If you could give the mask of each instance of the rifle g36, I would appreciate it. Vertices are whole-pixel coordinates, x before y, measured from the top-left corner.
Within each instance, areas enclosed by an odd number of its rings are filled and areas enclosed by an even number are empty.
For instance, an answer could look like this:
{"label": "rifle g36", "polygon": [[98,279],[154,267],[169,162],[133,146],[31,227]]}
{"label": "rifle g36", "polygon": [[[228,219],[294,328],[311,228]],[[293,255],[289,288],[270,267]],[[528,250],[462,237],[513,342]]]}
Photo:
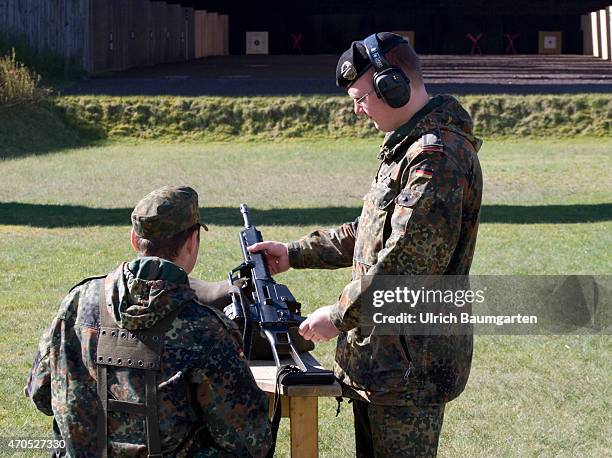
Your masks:
{"label": "rifle g36", "polygon": [[228,280],[232,286],[237,285],[240,278],[247,280],[239,289],[239,294],[232,294],[232,303],[225,311],[230,318],[244,322],[244,334],[245,354],[249,359],[253,332],[259,332],[269,345],[277,368],[281,369],[281,360],[291,358],[299,371],[287,379],[285,384],[329,384],[334,382],[333,372],[312,366],[303,359],[297,349],[295,339],[300,337],[295,333],[291,334],[289,330],[296,327],[306,319],[300,315],[301,305],[285,285],[277,283],[271,276],[262,253],[249,253],[248,247],[263,240],[261,233],[249,221],[249,210],[246,204],[241,204],[240,209],[244,222],[244,228],[240,233],[240,243],[244,261],[238,266],[228,273]]}

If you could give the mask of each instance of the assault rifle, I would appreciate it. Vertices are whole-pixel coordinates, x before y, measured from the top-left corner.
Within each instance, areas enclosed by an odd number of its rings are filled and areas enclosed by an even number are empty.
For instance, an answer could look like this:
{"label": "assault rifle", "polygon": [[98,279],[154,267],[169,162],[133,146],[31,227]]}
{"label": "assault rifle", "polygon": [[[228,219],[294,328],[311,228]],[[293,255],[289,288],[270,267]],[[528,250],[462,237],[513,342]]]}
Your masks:
{"label": "assault rifle", "polygon": [[244,222],[244,228],[240,233],[240,243],[244,261],[227,274],[231,287],[239,284],[241,279],[247,279],[240,288],[238,294],[232,294],[232,304],[226,308],[226,315],[244,325],[244,352],[248,359],[251,353],[251,345],[259,337],[263,338],[264,345],[269,345],[274,360],[278,369],[282,367],[281,360],[291,358],[298,369],[284,377],[283,384],[330,384],[334,382],[333,372],[310,365],[302,358],[296,347],[297,339],[305,342],[297,332],[290,333],[290,329],[295,330],[306,318],[300,315],[301,304],[297,302],[287,286],[278,283],[271,277],[263,253],[249,253],[248,247],[263,240],[261,233],[250,223],[247,204],[241,204],[240,209]]}

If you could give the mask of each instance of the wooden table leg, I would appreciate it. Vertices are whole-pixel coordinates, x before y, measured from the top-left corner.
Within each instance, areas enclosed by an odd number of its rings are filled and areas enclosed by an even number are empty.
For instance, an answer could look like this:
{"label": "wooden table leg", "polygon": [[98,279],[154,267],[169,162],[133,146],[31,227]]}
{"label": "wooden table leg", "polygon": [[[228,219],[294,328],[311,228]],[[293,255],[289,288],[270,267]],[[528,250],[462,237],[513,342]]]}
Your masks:
{"label": "wooden table leg", "polygon": [[290,409],[290,425],[291,447],[291,458],[318,458],[318,397],[289,397]]}
{"label": "wooden table leg", "polygon": [[[290,407],[289,402],[289,397],[284,395],[280,397],[281,403],[281,418],[289,418]],[[267,393],[268,399],[268,414],[271,419],[273,417],[274,409],[274,393]]]}

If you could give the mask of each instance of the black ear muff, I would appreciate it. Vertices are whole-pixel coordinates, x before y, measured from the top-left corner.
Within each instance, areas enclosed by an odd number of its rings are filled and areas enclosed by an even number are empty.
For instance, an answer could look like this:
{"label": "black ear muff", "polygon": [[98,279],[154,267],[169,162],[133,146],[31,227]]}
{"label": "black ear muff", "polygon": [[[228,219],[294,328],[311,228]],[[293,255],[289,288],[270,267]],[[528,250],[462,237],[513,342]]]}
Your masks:
{"label": "black ear muff", "polygon": [[400,69],[392,67],[375,74],[373,83],[377,91],[377,92],[386,103],[393,108],[398,108],[408,103],[411,93],[409,82],[402,70]]}
{"label": "black ear muff", "polygon": [[[373,77],[373,85],[377,94],[386,103],[393,108],[398,108],[405,105],[409,102],[411,93],[409,80],[400,68],[391,66],[386,60],[379,47],[377,35],[373,34],[365,39],[363,43],[366,49],[367,54],[375,70]],[[399,41],[395,44],[408,43],[405,41]]]}

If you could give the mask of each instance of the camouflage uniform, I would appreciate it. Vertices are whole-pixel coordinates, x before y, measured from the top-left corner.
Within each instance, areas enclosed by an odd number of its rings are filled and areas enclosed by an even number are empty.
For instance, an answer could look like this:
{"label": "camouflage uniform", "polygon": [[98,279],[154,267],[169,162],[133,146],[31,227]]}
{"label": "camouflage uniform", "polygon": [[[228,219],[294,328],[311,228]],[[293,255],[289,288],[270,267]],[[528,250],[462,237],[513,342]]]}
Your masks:
{"label": "camouflage uniform", "polygon": [[[267,416],[267,397],[256,385],[241,347],[241,337],[236,326],[216,309],[199,302],[189,284],[187,273],[173,262],[156,257],[142,257],[120,266],[104,278],[89,279],[74,287],[62,302],[57,315],[41,339],[26,391],[38,409],[54,418],[54,433],[66,442],[66,453],[70,456],[98,456],[96,445],[98,402],[96,372],[96,352],[100,327],[99,300],[103,284],[106,309],[120,328],[133,332],[150,329],[167,316],[178,312],[165,335],[158,384],[158,411],[162,453],[172,456],[264,456],[271,445],[270,425]],[[109,456],[147,456],[147,447],[142,415],[109,411],[108,416]],[[144,370],[108,366],[108,385],[109,399],[144,402]],[[149,236],[160,227],[153,224],[145,229],[135,223],[134,228]]]}
{"label": "camouflage uniform", "polygon": [[[351,223],[344,224],[337,229],[319,230],[289,245],[290,265],[295,268],[336,268],[353,266],[352,280],[344,289],[331,313],[332,321],[341,332],[337,343],[335,373],[344,386],[346,395],[379,406],[406,406],[414,410],[424,406],[437,406],[437,414],[427,413],[424,421],[436,427],[441,425],[444,403],[460,395],[467,381],[472,358],[472,336],[377,336],[359,326],[361,294],[360,277],[366,275],[468,275],[473,256],[479,220],[482,186],[482,176],[477,154],[481,141],[472,136],[472,121],[468,114],[455,99],[449,96],[439,96],[434,98],[406,124],[386,136],[379,154],[381,164],[369,191],[365,196],[361,216]],[[391,442],[388,435],[378,446]],[[378,410],[375,416],[387,416]],[[407,425],[404,434],[411,434]]]}

